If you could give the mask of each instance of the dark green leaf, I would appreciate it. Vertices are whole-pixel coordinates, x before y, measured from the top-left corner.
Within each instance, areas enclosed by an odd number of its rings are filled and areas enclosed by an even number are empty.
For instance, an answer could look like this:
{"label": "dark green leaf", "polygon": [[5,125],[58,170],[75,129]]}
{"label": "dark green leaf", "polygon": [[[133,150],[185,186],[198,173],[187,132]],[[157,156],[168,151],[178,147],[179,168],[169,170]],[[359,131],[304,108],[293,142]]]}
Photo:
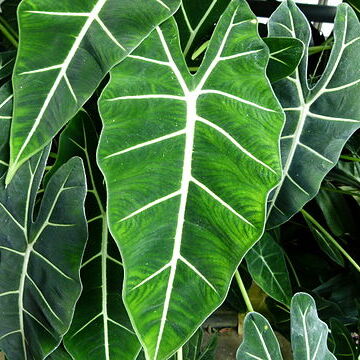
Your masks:
{"label": "dark green leaf", "polygon": [[269,37],[263,39],[266,44],[269,48],[270,52],[270,56],[269,63],[267,69],[267,75],[270,81],[273,83],[293,74],[297,67],[303,55],[304,49],[304,44],[299,40],[294,38],[280,37]]}
{"label": "dark green leaf", "polygon": [[86,205],[89,230],[89,238],[84,257],[81,273],[83,285],[83,292],[76,306],[72,325],[64,340],[64,344],[71,355],[77,360],[88,359],[95,356],[97,360],[107,360],[111,359],[132,360],[140,350],[140,345],[134,333],[122,301],[121,294],[123,273],[120,256],[113,240],[108,232],[105,208],[103,178],[96,164],[96,149],[98,141],[98,135],[92,120],[85,111],[81,111],[68,125],[62,133],[60,137],[57,160],[51,171],[53,173],[62,164],[75,155],[82,157],[84,162],[88,181],[88,194]]}
{"label": "dark green leaf", "polygon": [[178,11],[175,15],[175,18],[179,28],[181,46],[186,60],[189,66],[200,65],[196,58],[194,62],[191,58],[193,54],[205,41],[209,40],[221,15],[231,1],[229,0],[183,0]]}
{"label": "dark green leaf", "polygon": [[356,232],[355,220],[353,216],[352,209],[349,207],[344,195],[335,192],[320,190],[317,196],[316,195],[316,200],[323,213],[325,219],[328,226],[334,235],[339,236],[349,233]]}
{"label": "dark green leaf", "polygon": [[333,348],[332,352],[333,352],[337,360],[358,360],[359,352],[356,347],[355,343],[351,336],[350,332],[347,329],[343,324],[343,323],[336,319],[332,319],[330,323],[332,344]]}
{"label": "dark green leaf", "polygon": [[57,347],[64,333],[68,330],[73,314],[74,306],[80,294],[81,287],[79,276],[79,269],[87,235],[83,204],[86,190],[83,166],[80,158],[73,158],[58,170],[48,183],[38,213],[35,213],[35,202],[48,154],[48,148],[27,162],[19,171],[10,185],[5,190],[3,184],[0,185],[0,221],[2,225],[0,229],[0,303],[1,321],[0,346],[11,360],[43,359]]}
{"label": "dark green leaf", "polygon": [[287,0],[282,3],[271,17],[269,24],[269,35],[297,38],[305,43],[305,53],[298,68],[293,75],[274,84],[274,90],[283,106],[287,116],[286,123],[282,136],[281,144],[284,174],[282,182],[270,197],[268,227],[275,227],[285,222],[298,211],[317,194],[321,183],[325,176],[337,162],[344,144],[360,125],[360,104],[358,100],[360,95],[360,29],[359,22],[353,10],[347,4],[343,4],[338,7],[334,31],[334,43],[328,63],[320,79],[311,88],[307,80],[307,55],[311,33],[308,22],[292,0]]}
{"label": "dark green leaf", "polygon": [[261,239],[249,250],[245,257],[248,267],[248,269],[254,281],[271,297],[284,304],[290,306],[292,292],[290,280],[283,251],[281,247],[269,233],[265,233]]}

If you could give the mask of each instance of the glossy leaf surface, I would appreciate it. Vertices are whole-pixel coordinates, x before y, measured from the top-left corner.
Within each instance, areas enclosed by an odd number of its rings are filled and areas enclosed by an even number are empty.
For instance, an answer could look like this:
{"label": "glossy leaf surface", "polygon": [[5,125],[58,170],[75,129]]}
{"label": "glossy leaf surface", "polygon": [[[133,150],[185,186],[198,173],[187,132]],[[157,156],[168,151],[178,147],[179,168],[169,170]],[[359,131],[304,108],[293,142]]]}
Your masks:
{"label": "glossy leaf surface", "polygon": [[72,324],[64,340],[65,346],[74,359],[80,360],[95,357],[99,360],[120,359],[134,359],[140,349],[140,344],[133,331],[121,298],[123,271],[118,250],[114,241],[108,233],[105,206],[105,192],[102,175],[96,164],[96,147],[98,143],[98,135],[93,121],[85,111],[81,111],[68,125],[61,134],[57,159],[52,171],[53,172],[74,155],[81,157],[84,161],[88,184],[88,192],[86,204],[89,232],[89,236],[81,271],[81,275],[83,286],[82,294],[76,306]]}
{"label": "glossy leaf surface", "polygon": [[107,184],[110,229],[121,250],[125,271],[124,300],[136,331],[149,359],[165,359],[187,340],[211,312],[224,301],[232,275],[243,255],[262,234],[265,217],[265,204],[269,191],[277,184],[280,174],[278,139],[282,127],[283,115],[265,76],[268,50],[258,35],[256,18],[243,0],[234,0],[222,17],[212,38],[202,66],[194,77],[189,74],[178,42],[176,24],[172,19],[157,28],[143,44],[111,73],[111,80],[100,100],[100,110],[104,125],[98,156]]}
{"label": "glossy leaf surface", "polygon": [[245,257],[248,269],[254,281],[270,296],[283,304],[290,305],[292,293],[291,285],[288,271],[286,265],[284,253],[281,247],[269,233],[265,233],[261,239],[249,250]]}
{"label": "glossy leaf surface", "polygon": [[10,146],[11,150],[10,165],[7,181],[8,183],[21,164],[51,141],[51,140],[66,122],[71,119],[91,95],[110,68],[119,62],[143,40],[155,26],[170,16],[176,10],[180,0],[64,0],[60,1],[46,0],[24,0],[19,7],[20,44],[13,79],[15,98]]}
{"label": "glossy leaf surface", "polygon": [[358,100],[360,93],[360,59],[358,55],[360,50],[360,27],[358,19],[352,9],[346,3],[339,6],[335,22],[334,37],[334,45],[326,68],[318,82],[310,90],[307,78],[307,54],[310,38],[310,29],[307,20],[292,1],[283,2],[272,16],[269,25],[269,35],[301,39],[305,45],[305,54],[296,72],[291,76],[274,84],[274,89],[286,113],[286,123],[282,136],[281,144],[284,174],[281,184],[270,197],[268,227],[274,227],[283,223],[296,213],[310,200],[315,196],[324,177],[336,163],[345,143],[354,131],[360,127],[360,104]]}
{"label": "glossy leaf surface", "polygon": [[49,182],[46,188],[39,208],[36,204],[38,191],[48,153],[48,148],[28,162],[21,168],[11,184],[5,189],[2,183],[0,193],[0,250],[1,254],[0,273],[0,301],[1,323],[0,346],[11,360],[42,359],[54,350],[69,327],[73,314],[73,310],[81,289],[79,274],[79,268],[87,235],[83,204],[86,188],[82,163],[80,159],[74,158],[64,165]]}

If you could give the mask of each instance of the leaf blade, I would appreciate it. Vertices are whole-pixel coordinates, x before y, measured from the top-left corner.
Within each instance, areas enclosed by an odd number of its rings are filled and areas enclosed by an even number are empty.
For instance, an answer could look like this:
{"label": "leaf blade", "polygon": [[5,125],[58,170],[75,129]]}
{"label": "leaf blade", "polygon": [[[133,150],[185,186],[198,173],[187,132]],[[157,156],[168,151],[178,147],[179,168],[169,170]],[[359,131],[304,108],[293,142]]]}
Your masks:
{"label": "leaf blade", "polygon": [[360,125],[360,120],[357,115],[359,111],[351,105],[357,103],[355,99],[359,90],[358,74],[349,72],[345,74],[343,68],[350,62],[356,62],[355,49],[359,46],[360,26],[355,14],[346,4],[341,5],[338,10],[335,22],[335,41],[328,64],[320,80],[311,88],[307,80],[307,53],[310,40],[310,31],[308,23],[304,16],[292,1],[287,1],[282,4],[272,16],[269,25],[270,35],[298,38],[305,44],[305,54],[294,76],[278,82],[274,86],[275,91],[286,112],[287,118],[281,142],[283,160],[284,174],[281,184],[273,193],[269,205],[268,228],[279,226],[300,210],[303,206],[317,194],[321,182],[327,173],[335,166],[345,142]]}
{"label": "leaf blade", "polygon": [[[98,160],[105,177],[109,194],[109,222],[111,231],[120,248],[125,268],[124,300],[133,324],[149,359],[161,359],[171,356],[192,334],[210,312],[222,302],[227,291],[231,277],[247,248],[263,231],[264,211],[263,204],[270,188],[278,182],[280,170],[277,139],[282,125],[282,113],[265,77],[268,50],[257,34],[255,18],[244,1],[234,0],[217,27],[202,66],[194,77],[189,74],[178,43],[176,26],[172,18],[157,28],[141,46],[111,73],[112,78],[100,101],[100,111],[105,128],[101,137]],[[245,128],[243,123],[226,121],[237,111],[244,113],[248,110],[270,131],[262,137],[266,148],[272,150],[271,154],[251,143],[252,133],[248,132],[240,139],[239,132]],[[228,84],[233,83],[232,72],[237,66],[243,67],[263,90],[261,96],[246,97],[242,82],[232,89]],[[249,187],[247,170],[257,179],[257,193],[251,193],[251,200],[242,207],[233,198],[240,198],[239,183]],[[233,174],[225,173],[232,179],[227,186],[218,175],[224,171],[223,163],[235,164],[240,162],[248,166],[245,174],[232,165]],[[195,316],[188,318],[185,328],[179,318],[180,313],[193,313],[196,306]],[[218,239],[226,223],[229,230],[224,245]],[[206,251],[216,254],[212,267],[205,256]],[[145,298],[155,311],[149,312],[139,300]],[[199,239],[199,249],[194,248],[191,239]],[[243,31],[246,35],[244,41],[235,41]],[[220,72],[229,80],[225,84],[220,81]],[[193,286],[184,286],[191,277]],[[215,108],[220,103],[227,104],[224,108]],[[135,256],[139,248],[141,243],[141,256]],[[205,296],[207,307],[199,300]],[[184,298],[192,299],[189,303],[184,303]],[[213,157],[209,163],[209,151]],[[123,138],[124,133],[132,135]]]}
{"label": "leaf blade", "polygon": [[[164,20],[176,9],[179,0],[149,1],[138,0],[124,4],[113,0],[94,0],[85,4],[69,1],[54,4],[46,0],[42,0],[34,4],[30,1],[23,1],[19,7],[19,13],[21,40],[13,80],[16,96],[12,129],[10,166],[7,178],[8,183],[21,164],[50,142],[52,138],[67,121],[72,118],[90,96],[111,67],[120,61],[139,44],[155,25]],[[27,84],[35,82],[38,84],[36,98],[33,94],[33,88]],[[46,45],[49,58],[45,63],[43,53],[38,48],[43,49]],[[135,17],[143,26],[134,26],[132,21]],[[120,27],[116,24],[122,21],[125,25]],[[91,74],[85,82],[86,74]]]}

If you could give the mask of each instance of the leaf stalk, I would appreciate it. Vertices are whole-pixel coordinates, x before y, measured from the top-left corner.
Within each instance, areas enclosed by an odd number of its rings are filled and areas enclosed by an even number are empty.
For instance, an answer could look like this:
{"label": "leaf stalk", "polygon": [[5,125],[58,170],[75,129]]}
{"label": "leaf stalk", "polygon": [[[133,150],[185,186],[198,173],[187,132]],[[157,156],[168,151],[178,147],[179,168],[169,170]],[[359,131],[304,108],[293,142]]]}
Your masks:
{"label": "leaf stalk", "polygon": [[247,308],[248,312],[253,312],[254,310],[247,292],[244,284],[241,278],[240,274],[238,270],[236,270],[235,274],[235,278],[236,280],[242,295]]}
{"label": "leaf stalk", "polygon": [[347,252],[333,237],[322,225],[307,212],[303,209],[302,208],[301,212],[305,219],[309,220],[328,240],[332,243],[357,270],[359,273],[360,271],[360,267],[357,263]]}

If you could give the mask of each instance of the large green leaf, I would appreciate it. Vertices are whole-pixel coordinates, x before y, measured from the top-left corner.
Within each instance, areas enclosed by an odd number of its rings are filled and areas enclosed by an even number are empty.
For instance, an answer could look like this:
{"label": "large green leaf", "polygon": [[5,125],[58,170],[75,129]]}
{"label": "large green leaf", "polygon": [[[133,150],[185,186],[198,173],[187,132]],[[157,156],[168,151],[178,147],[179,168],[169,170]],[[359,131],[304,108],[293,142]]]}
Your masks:
{"label": "large green leaf", "polygon": [[283,114],[265,76],[268,53],[267,48],[258,35],[256,19],[244,0],[233,0],[219,22],[201,67],[194,77],[189,74],[180,48],[175,21],[171,19],[155,30],[143,44],[111,73],[111,80],[100,100],[100,110],[104,125],[98,156],[101,167],[105,175],[108,191],[108,214],[111,231],[121,250],[125,271],[124,300],[136,331],[149,359],[165,359],[187,340],[207,316],[224,300],[232,275],[244,254],[262,234],[265,217],[265,204],[269,191],[279,182],[280,170],[278,139],[283,124]]}
{"label": "large green leaf", "polygon": [[77,304],[72,324],[64,340],[65,347],[76,360],[95,358],[99,360],[105,359],[134,359],[140,349],[140,345],[133,331],[121,298],[123,272],[118,250],[107,229],[107,223],[104,198],[105,194],[102,175],[96,164],[96,149],[98,141],[98,135],[92,120],[85,111],[81,111],[68,125],[60,136],[59,149],[56,162],[51,172],[53,172],[70,158],[75,155],[82,157],[84,161],[88,182],[88,195],[86,205],[89,230],[89,238],[86,249],[81,272],[83,287],[82,294]]}
{"label": "large green leaf", "polygon": [[254,281],[268,294],[275,299],[289,306],[290,304],[292,293],[291,284],[283,251],[281,247],[269,233],[265,233],[261,239],[249,250],[245,257],[248,267],[248,269]]}
{"label": "large green leaf", "polygon": [[339,6],[335,22],[334,35],[334,45],[326,68],[318,82],[311,89],[307,80],[307,52],[311,34],[309,24],[303,15],[293,2],[289,0],[282,3],[272,16],[269,23],[269,36],[281,36],[297,38],[303,41],[305,45],[305,54],[296,72],[291,76],[274,84],[274,89],[286,112],[287,117],[281,143],[284,170],[282,182],[270,197],[268,226],[273,227],[283,223],[302,208],[304,204],[314,197],[318,191],[322,180],[332,167],[336,164],[344,144],[354,131],[360,127],[360,104],[358,100],[360,93],[360,59],[358,55],[360,48],[360,27],[358,19],[352,9],[346,3]]}
{"label": "large green leaf", "polygon": [[63,0],[59,1],[47,0],[24,0],[19,7],[20,43],[13,78],[15,101],[10,145],[11,151],[10,166],[7,178],[8,183],[21,164],[51,141],[52,138],[61,128],[80,108],[91,95],[110,68],[119,62],[141,42],[155,26],[171,15],[179,4],[179,0]]}
{"label": "large green leaf", "polygon": [[10,360],[43,359],[56,348],[70,324],[73,314],[74,306],[79,296],[81,288],[79,276],[79,269],[87,235],[83,203],[86,189],[82,162],[77,157],[71,160],[57,171],[46,188],[40,206],[37,194],[47,158],[48,148],[25,163],[5,190],[4,185],[4,177],[1,178],[0,193],[0,275],[0,311],[1,315],[0,346]]}
{"label": "large green leaf", "polygon": [[[327,349],[327,339],[329,330],[326,324],[319,319],[316,310],[315,302],[310,295],[303,293],[298,293],[293,298],[291,304],[291,341],[293,352],[294,360],[336,360],[335,356]],[[244,330],[244,340],[237,352],[237,360],[250,360],[254,359],[261,360],[282,360],[279,344],[267,320],[261,315],[257,313],[250,313],[245,317]]]}

